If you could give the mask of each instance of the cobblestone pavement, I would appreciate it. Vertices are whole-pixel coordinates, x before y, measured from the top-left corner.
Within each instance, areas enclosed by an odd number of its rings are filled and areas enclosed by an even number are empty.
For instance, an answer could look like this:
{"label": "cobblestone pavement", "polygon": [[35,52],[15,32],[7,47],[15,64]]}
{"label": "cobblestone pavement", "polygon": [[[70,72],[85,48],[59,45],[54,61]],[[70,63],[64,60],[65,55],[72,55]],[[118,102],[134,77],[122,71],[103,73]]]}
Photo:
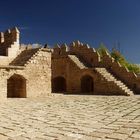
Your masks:
{"label": "cobblestone pavement", "polygon": [[0,104],[0,140],[47,140],[140,140],[140,96],[127,97],[121,96],[77,96],[72,95],[66,96],[50,96],[45,98],[21,99],[10,99]]}

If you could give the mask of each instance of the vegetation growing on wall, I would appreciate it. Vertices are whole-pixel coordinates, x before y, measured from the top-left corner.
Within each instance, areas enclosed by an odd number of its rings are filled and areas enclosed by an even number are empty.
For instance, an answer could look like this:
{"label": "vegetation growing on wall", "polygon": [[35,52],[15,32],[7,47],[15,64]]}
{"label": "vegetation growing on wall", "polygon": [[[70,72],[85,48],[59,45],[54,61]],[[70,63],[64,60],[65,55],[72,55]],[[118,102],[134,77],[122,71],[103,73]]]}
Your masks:
{"label": "vegetation growing on wall", "polygon": [[121,52],[116,49],[112,49],[112,50],[110,53],[106,46],[102,43],[101,43],[97,49],[97,50],[101,56],[102,57],[103,57],[106,51],[113,57],[115,61],[120,63],[121,65],[126,67],[129,71],[135,72],[136,74],[140,73],[140,66],[139,66],[135,64],[133,64],[127,61],[123,55],[122,56]]}
{"label": "vegetation growing on wall", "polygon": [[107,50],[108,53],[109,51],[106,46],[102,43],[100,43],[98,48],[97,49],[97,50],[101,57],[105,55]]}

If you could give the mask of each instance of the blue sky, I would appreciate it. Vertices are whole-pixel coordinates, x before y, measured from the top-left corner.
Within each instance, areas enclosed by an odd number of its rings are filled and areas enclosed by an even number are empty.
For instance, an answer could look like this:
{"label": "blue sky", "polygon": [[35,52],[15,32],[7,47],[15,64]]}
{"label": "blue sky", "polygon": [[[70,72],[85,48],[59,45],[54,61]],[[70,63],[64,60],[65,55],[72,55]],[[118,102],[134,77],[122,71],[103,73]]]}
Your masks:
{"label": "blue sky", "polygon": [[96,48],[102,41],[109,49],[113,48],[114,44],[119,41],[121,51],[126,57],[130,62],[140,63],[140,0],[1,0],[0,13],[0,31],[4,31],[8,28],[15,26],[19,27],[21,32],[21,42],[26,44],[31,43],[39,43],[43,44],[47,43],[51,45],[58,43],[69,43],[75,40],[79,40],[84,43],[87,43],[91,46]]}

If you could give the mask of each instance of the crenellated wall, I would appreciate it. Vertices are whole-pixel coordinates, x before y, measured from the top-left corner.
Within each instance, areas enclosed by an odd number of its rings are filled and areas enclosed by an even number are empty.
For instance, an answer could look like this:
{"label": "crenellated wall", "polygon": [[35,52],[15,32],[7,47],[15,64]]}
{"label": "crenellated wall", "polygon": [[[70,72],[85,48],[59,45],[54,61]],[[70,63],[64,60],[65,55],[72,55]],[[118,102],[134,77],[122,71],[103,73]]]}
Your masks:
{"label": "crenellated wall", "polygon": [[[131,72],[129,72],[127,68],[123,66],[121,66],[117,61],[116,63],[107,51],[101,59],[101,57],[97,51],[93,48],[89,47],[89,45],[81,43],[82,42],[76,41],[74,42],[72,42],[68,47],[66,44],[62,44],[60,47],[58,44],[54,47],[52,55],[52,75],[54,75],[59,72],[60,73],[56,75],[70,75],[71,73],[76,76],[78,75],[78,71],[77,73],[71,69],[70,74],[66,72],[68,71],[67,65],[69,65],[70,61],[72,61],[76,64],[77,62],[77,67],[86,69],[91,68],[97,68],[95,67],[106,68],[112,75],[113,73],[114,77],[126,84],[128,87],[136,93],[139,93],[140,91],[140,79],[135,73]],[[82,64],[83,62],[83,66]]]}
{"label": "crenellated wall", "polygon": [[19,42],[20,34],[19,30],[15,27],[11,29],[6,30],[8,31],[2,32],[0,34],[0,54],[1,56],[16,57],[17,54],[19,50],[19,45],[20,47]]}
{"label": "crenellated wall", "polygon": [[72,42],[69,47],[65,44],[62,44],[60,47],[58,44],[54,47],[52,56],[56,58],[62,56],[70,55],[74,55],[78,56],[81,60],[85,61],[90,67],[94,67],[99,66],[100,58],[100,56],[97,51],[93,48],[89,47],[89,45],[87,44],[83,44],[78,41],[74,41],[76,42]]}
{"label": "crenellated wall", "polygon": [[94,67],[98,66],[100,61],[100,56],[97,51],[93,48],[92,48],[87,44],[83,44],[78,41],[76,41],[70,44],[70,48],[69,52],[70,54],[74,54],[80,57],[81,59],[85,60],[88,65],[89,63],[89,66]]}
{"label": "crenellated wall", "polygon": [[20,35],[19,37],[20,33],[19,31],[16,26],[15,28],[14,26],[14,28],[6,30],[5,32],[1,32],[0,35],[0,45],[6,45],[6,46],[10,45],[14,42],[15,42],[19,43],[19,39]]}
{"label": "crenellated wall", "polygon": [[1,92],[0,97],[4,99],[7,95],[7,82],[10,77],[14,75],[15,80],[18,76],[22,78],[26,81],[27,97],[36,97],[38,96],[43,97],[47,95],[53,91],[53,89],[60,89],[67,93],[82,93],[86,90],[92,94],[115,95],[132,95],[134,90],[136,93],[140,93],[140,78],[135,73],[127,71],[129,70],[122,66],[112,58],[108,52],[107,52],[101,57],[98,52],[87,44],[84,44],[78,41],[74,41],[68,46],[65,44],[59,45],[55,45],[53,49],[45,48],[33,48],[32,45],[20,45],[19,42],[20,32],[16,27],[5,32],[1,32],[0,35],[0,86]]}

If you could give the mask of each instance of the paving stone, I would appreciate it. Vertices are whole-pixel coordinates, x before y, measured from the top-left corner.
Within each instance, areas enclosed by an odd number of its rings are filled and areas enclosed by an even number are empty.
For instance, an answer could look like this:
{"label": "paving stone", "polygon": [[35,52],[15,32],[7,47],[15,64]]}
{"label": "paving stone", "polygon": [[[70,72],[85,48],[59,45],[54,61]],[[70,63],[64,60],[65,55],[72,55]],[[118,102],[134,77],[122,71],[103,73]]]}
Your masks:
{"label": "paving stone", "polygon": [[140,140],[140,131],[138,131],[136,132],[130,136],[133,138],[139,138]]}
{"label": "paving stone", "polygon": [[129,128],[121,128],[115,132],[118,132],[116,133],[126,134],[130,136],[131,135],[136,131],[137,131],[137,129]]}
{"label": "paving stone", "polygon": [[140,140],[140,138],[134,138],[130,137],[126,140]]}
{"label": "paving stone", "polygon": [[15,99],[9,99],[4,103],[0,103],[0,112],[1,116],[0,123],[0,140],[6,140],[4,139],[13,140],[136,140],[140,139],[140,111],[140,103],[139,105],[140,96],[122,97],[124,96],[88,96],[64,95],[62,96],[49,96],[45,98],[28,98],[23,100]]}
{"label": "paving stone", "polygon": [[124,140],[128,138],[128,135],[126,134],[117,133],[114,133],[107,135],[106,138],[118,139],[119,140]]}
{"label": "paving stone", "polygon": [[0,134],[0,140],[8,140],[9,137],[8,137],[4,135]]}

